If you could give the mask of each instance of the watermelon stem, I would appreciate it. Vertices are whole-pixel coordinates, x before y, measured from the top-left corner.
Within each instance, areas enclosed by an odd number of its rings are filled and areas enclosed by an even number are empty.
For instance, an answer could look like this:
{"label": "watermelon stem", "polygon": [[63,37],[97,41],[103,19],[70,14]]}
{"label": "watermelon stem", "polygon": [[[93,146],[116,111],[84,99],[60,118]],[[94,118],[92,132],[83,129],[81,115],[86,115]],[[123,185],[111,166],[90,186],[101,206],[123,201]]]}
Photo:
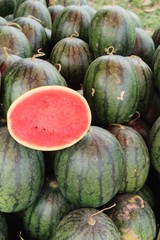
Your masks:
{"label": "watermelon stem", "polygon": [[96,221],[93,217],[103,212],[112,208],[116,206],[116,204],[114,204],[111,206],[98,211],[90,216],[88,220],[88,224],[91,225],[95,225]]}
{"label": "watermelon stem", "polygon": [[42,21],[38,18],[37,18],[32,15],[28,15],[27,17],[33,19],[37,21],[43,25]]}
{"label": "watermelon stem", "polygon": [[19,234],[20,239],[23,240],[24,240],[21,235],[21,231]]}
{"label": "watermelon stem", "polygon": [[37,57],[41,57],[45,55],[45,53],[41,52],[41,48],[37,50],[37,54],[35,54],[32,56],[32,60],[36,59]]}
{"label": "watermelon stem", "polygon": [[17,53],[16,53],[12,50],[6,47],[3,47],[4,53],[5,58],[9,58],[10,56],[8,52],[11,52],[15,54],[19,54]]}
{"label": "watermelon stem", "polygon": [[105,53],[109,55],[111,55],[116,54],[116,50],[118,50],[113,47],[115,46],[111,46],[109,47],[104,49]]}
{"label": "watermelon stem", "polygon": [[74,27],[74,31],[71,35],[70,38],[79,37],[79,33],[77,31],[75,25]]}
{"label": "watermelon stem", "polygon": [[11,26],[16,27],[22,31],[22,27],[18,24],[14,22],[8,22],[8,26]]}
{"label": "watermelon stem", "polygon": [[[133,119],[130,119],[128,123],[129,125],[133,125],[140,117],[141,116],[139,112],[137,110],[133,117]],[[137,115],[137,116],[136,117],[136,115]]]}
{"label": "watermelon stem", "polygon": [[58,72],[61,72],[62,67],[61,64],[57,63],[53,65],[57,68]]}

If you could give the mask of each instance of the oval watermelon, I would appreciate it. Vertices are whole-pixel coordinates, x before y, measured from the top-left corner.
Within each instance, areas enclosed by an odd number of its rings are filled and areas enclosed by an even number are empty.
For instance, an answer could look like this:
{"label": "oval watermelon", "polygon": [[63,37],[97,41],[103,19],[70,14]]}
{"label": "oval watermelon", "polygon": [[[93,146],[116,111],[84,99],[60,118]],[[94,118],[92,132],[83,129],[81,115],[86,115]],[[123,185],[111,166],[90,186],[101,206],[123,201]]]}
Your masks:
{"label": "oval watermelon", "polygon": [[123,123],[127,121],[136,111],[139,100],[139,86],[136,74],[132,66],[126,58],[122,56],[118,55],[109,55],[105,56],[101,56],[95,59],[89,66],[87,70],[85,75],[83,88],[84,96],[88,102],[91,109],[92,115],[93,125],[97,125],[102,127],[106,127],[109,123]]}
{"label": "oval watermelon", "polygon": [[81,139],[86,133],[89,129],[91,121],[91,113],[87,102],[84,97],[74,90],[67,87],[61,86],[45,86],[33,89],[25,93],[15,100],[10,107],[8,111],[7,118],[7,122],[9,131],[12,136],[20,143],[30,148],[41,150],[56,150],[68,147],[72,145]]}

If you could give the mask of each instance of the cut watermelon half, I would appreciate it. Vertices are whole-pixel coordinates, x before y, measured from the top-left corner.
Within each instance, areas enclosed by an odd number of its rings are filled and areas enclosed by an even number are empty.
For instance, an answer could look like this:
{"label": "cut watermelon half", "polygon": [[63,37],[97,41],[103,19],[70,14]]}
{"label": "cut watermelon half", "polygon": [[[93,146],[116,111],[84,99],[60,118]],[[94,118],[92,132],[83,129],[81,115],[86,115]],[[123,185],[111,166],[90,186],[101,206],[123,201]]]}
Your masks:
{"label": "cut watermelon half", "polygon": [[89,129],[91,122],[91,112],[88,104],[84,97],[76,91],[68,87],[60,86],[43,86],[28,91],[16,99],[11,105],[8,111],[7,116],[7,123],[8,129],[11,135],[16,141],[25,146],[33,149],[45,151],[57,150],[65,148],[70,146],[74,144],[84,137],[84,136]]}

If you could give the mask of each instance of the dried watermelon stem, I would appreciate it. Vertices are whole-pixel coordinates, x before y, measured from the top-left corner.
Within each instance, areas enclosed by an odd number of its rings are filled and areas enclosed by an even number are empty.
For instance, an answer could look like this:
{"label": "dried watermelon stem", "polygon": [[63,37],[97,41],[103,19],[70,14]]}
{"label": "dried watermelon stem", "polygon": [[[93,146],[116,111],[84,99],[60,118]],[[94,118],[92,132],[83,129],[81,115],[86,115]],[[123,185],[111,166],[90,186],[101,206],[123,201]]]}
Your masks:
{"label": "dried watermelon stem", "polygon": [[88,224],[91,225],[95,225],[96,221],[94,218],[94,216],[98,215],[103,212],[112,208],[116,206],[116,204],[113,204],[112,206],[105,208],[91,215],[88,220]]}
{"label": "dried watermelon stem", "polygon": [[8,22],[8,26],[12,26],[16,27],[22,31],[22,27],[18,24],[14,22]]}
{"label": "dried watermelon stem", "polygon": [[13,52],[11,53],[18,54],[16,53],[12,50],[6,47],[3,47],[5,58],[9,58],[10,56],[8,52]]}
{"label": "dried watermelon stem", "polygon": [[41,48],[37,50],[37,54],[35,54],[32,56],[32,60],[36,59],[37,57],[41,57],[45,55],[45,53],[41,52]]}

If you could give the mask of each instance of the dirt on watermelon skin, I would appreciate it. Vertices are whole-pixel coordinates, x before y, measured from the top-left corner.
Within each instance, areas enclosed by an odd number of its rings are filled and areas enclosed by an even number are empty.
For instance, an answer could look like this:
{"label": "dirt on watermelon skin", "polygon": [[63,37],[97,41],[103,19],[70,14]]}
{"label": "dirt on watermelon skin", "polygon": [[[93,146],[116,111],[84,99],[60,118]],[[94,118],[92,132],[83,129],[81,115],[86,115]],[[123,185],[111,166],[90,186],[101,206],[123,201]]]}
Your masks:
{"label": "dirt on watermelon skin", "polygon": [[106,212],[108,215],[112,220],[120,233],[121,237],[122,240],[155,240],[156,236],[156,232],[157,230],[155,214],[147,202],[138,195],[134,194],[129,194],[125,193],[123,194],[119,194],[114,197],[110,203],[111,204],[115,203],[115,207],[110,209]]}
{"label": "dirt on watermelon skin", "polygon": [[7,114],[7,125],[10,133],[13,138],[21,144],[30,148],[43,151],[51,151],[66,148],[74,144],[78,141],[83,138],[88,131],[90,127],[91,121],[91,114],[89,106],[85,98],[76,91],[67,87],[61,86],[44,86],[37,88],[33,89],[25,93],[15,100],[10,107]]}

